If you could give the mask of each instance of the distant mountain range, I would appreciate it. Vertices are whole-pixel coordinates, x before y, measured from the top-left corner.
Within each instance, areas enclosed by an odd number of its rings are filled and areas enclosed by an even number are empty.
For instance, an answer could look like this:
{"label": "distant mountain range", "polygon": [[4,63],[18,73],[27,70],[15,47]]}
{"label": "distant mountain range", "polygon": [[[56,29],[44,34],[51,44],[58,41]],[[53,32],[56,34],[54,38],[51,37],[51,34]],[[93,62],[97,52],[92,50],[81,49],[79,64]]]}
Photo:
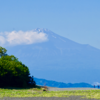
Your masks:
{"label": "distant mountain range", "polygon": [[100,50],[91,46],[87,44],[80,44],[66,38],[58,35],[53,32],[46,29],[35,29],[34,32],[38,32],[39,33],[41,32],[47,35],[48,37],[48,41],[44,42],[31,44],[27,45],[18,45],[6,48],[9,55],[14,55],[27,66],[28,66],[31,74],[32,75],[35,77],[44,79],[67,83],[78,83],[83,82],[87,83],[100,82],[100,77],[99,79],[100,73]]}
{"label": "distant mountain range", "polygon": [[94,87],[90,84],[86,83],[72,83],[74,84],[70,83],[67,83],[59,82],[48,80],[36,78],[34,78],[34,82],[35,81],[37,85],[44,86],[54,87],[61,88],[66,88],[79,87],[87,87],[92,88]]}

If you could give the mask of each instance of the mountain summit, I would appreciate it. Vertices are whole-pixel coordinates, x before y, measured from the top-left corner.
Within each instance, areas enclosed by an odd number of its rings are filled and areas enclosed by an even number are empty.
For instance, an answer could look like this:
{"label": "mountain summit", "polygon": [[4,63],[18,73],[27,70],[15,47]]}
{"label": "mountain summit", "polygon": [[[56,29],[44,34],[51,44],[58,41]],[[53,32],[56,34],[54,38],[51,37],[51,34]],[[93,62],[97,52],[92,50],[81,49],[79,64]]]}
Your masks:
{"label": "mountain summit", "polygon": [[41,29],[37,28],[39,29],[35,29],[32,31],[39,33],[44,33],[46,36],[48,40],[44,42],[31,44],[25,45],[18,45],[11,47],[7,47],[8,53],[9,54],[15,55],[21,61],[30,68],[30,73],[36,77],[45,79],[68,83],[70,82],[74,83],[83,82],[89,83],[98,82],[100,81],[99,77],[100,75],[99,69],[100,71],[100,50],[91,46],[87,44],[80,44],[68,39],[58,35],[47,29]]}

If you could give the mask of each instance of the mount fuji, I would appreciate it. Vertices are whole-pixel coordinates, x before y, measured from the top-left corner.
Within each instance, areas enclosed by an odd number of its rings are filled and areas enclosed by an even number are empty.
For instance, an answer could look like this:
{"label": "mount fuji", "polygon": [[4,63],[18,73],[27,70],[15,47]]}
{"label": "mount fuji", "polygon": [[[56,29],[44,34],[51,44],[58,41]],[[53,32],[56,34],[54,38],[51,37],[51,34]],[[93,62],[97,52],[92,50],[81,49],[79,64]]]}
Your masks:
{"label": "mount fuji", "polygon": [[45,79],[50,80],[67,83],[72,83],[85,82],[87,83],[100,82],[100,77],[99,79],[100,73],[100,50],[91,46],[87,44],[80,44],[66,38],[58,35],[53,32],[48,30],[49,29],[36,29],[32,31],[34,31],[39,33],[41,32],[47,35],[48,41],[43,42],[39,43],[35,43],[26,45],[19,45],[6,47],[7,51],[7,54],[12,55],[13,55],[19,59],[22,63],[29,67],[30,73],[32,75],[35,77]]}

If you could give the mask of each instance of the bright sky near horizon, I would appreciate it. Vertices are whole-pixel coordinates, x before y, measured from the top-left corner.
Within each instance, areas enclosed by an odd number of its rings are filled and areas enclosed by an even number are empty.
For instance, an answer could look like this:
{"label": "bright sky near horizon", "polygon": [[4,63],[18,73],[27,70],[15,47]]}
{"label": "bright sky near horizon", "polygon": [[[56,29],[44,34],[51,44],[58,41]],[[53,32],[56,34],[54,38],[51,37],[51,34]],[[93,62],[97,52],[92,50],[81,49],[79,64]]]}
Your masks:
{"label": "bright sky near horizon", "polygon": [[36,28],[46,28],[60,35],[79,43],[84,44],[88,44],[95,47],[100,49],[100,0],[0,0],[0,32],[3,32],[7,31],[8,32],[16,30],[17,31],[21,30],[24,31],[30,31]]}

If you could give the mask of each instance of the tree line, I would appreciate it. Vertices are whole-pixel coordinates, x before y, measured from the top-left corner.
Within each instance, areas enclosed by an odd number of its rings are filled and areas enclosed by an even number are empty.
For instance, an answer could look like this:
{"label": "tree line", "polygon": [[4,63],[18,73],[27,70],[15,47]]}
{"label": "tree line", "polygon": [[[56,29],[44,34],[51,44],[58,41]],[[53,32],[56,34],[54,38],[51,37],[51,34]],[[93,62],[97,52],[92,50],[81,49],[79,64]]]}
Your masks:
{"label": "tree line", "polygon": [[5,53],[8,51],[4,48],[0,46],[0,87],[26,87],[30,86],[34,87],[36,86],[36,82],[32,79],[34,78],[30,76],[30,73],[28,67],[20,61],[13,55],[9,55]]}

